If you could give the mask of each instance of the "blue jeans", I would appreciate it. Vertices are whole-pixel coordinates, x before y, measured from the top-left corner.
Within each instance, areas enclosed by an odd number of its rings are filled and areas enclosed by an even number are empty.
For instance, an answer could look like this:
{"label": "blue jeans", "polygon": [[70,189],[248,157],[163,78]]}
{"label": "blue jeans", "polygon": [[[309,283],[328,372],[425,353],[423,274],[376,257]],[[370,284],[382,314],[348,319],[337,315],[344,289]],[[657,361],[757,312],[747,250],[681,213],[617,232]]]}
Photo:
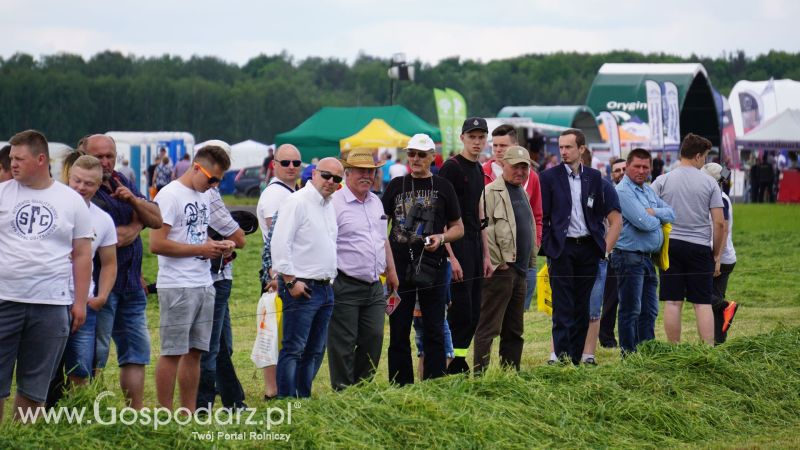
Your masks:
{"label": "blue jeans", "polygon": [[619,294],[618,321],[618,334],[620,346],[623,353],[635,351],[638,344],[647,340],[655,340],[655,322],[658,314],[657,279],[655,269],[651,259],[648,255],[639,253],[615,250],[611,257],[611,264],[616,274]]}
{"label": "blue jeans", "polygon": [[233,281],[224,279],[215,282],[215,298],[212,328],[208,352],[204,352],[201,357],[201,369],[197,401],[197,407],[212,407],[217,393],[220,395],[223,405],[228,408],[243,406],[244,392],[235,372],[231,359],[233,349],[232,332],[228,302]]}
{"label": "blue jeans", "polygon": [[70,336],[67,342],[63,357],[65,370],[67,374],[82,378],[90,378],[94,367],[95,347],[95,337],[97,312],[91,308],[87,306],[87,309],[85,322],[78,331]]}
{"label": "blue jeans", "polygon": [[601,319],[603,302],[604,291],[607,275],[608,260],[603,259],[599,260],[597,276],[594,283],[590,296],[589,308],[590,320],[597,320]]}
{"label": "blue jeans", "polygon": [[333,309],[334,298],[332,285],[313,282],[308,286],[311,290],[311,298],[302,297],[297,298],[291,296],[282,280],[279,280],[279,292],[283,302],[283,337],[276,370],[278,397],[310,397],[312,383],[323,358],[327,335],[327,331]]}
{"label": "blue jeans", "polygon": [[96,368],[105,368],[109,353],[110,343],[112,336],[117,347],[118,363],[120,367],[128,364],[147,365],[150,360],[150,341],[146,318],[146,307],[147,301],[144,290],[122,292],[112,291],[105,305],[97,314],[96,331],[95,364]]}
{"label": "blue jeans", "polygon": [[536,267],[527,269],[527,274],[526,279],[527,285],[525,297],[524,308],[525,312],[529,310],[532,303],[533,297],[537,284],[537,280],[538,272]]}

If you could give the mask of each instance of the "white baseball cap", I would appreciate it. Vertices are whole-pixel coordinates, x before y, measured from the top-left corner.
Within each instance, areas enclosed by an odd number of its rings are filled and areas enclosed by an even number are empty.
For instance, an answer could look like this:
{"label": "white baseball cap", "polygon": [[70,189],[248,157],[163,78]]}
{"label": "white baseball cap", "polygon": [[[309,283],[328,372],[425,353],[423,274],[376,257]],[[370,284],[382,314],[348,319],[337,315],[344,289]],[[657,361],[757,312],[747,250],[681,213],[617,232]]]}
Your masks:
{"label": "white baseball cap", "polygon": [[406,147],[406,150],[412,149],[414,150],[431,151],[435,151],[435,143],[427,134],[419,133],[411,137]]}

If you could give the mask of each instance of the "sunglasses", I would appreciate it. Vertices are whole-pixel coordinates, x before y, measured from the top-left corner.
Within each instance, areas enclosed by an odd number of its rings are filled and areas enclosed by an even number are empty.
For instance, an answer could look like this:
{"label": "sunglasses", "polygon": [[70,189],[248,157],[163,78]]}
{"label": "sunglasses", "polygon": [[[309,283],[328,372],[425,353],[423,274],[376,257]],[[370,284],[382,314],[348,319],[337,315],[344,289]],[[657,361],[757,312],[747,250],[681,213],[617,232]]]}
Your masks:
{"label": "sunglasses", "polygon": [[322,178],[327,181],[333,179],[334,183],[339,183],[343,180],[342,176],[332,174],[332,173],[328,171],[318,170],[319,173]]}
{"label": "sunglasses", "polygon": [[277,161],[276,159],[276,162],[280,164],[283,167],[289,167],[291,163],[294,167],[300,167],[303,161],[299,160],[283,160]]}
{"label": "sunglasses", "polygon": [[409,158],[418,157],[422,159],[422,158],[426,158],[426,157],[433,152],[409,150],[406,153]]}
{"label": "sunglasses", "polygon": [[208,183],[211,185],[219,183],[221,181],[220,179],[216,177],[211,175],[204,167],[197,163],[194,163],[194,167],[200,170],[208,179]]}

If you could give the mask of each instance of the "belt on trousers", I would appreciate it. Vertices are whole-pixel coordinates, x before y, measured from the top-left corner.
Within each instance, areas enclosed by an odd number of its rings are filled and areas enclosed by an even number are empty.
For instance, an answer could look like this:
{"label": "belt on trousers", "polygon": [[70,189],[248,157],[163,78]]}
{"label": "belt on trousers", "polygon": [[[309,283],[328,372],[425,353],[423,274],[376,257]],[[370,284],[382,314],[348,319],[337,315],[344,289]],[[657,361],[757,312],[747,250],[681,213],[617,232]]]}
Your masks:
{"label": "belt on trousers", "polygon": [[644,256],[649,257],[651,257],[656,253],[652,252],[634,251],[618,249],[614,249],[614,252],[627,253],[635,254]]}
{"label": "belt on trousers", "polygon": [[317,284],[315,285],[323,286],[330,285],[332,281],[330,278],[322,279],[313,279],[301,278],[297,277],[299,278],[295,278],[295,280],[301,281],[307,285],[312,285]]}
{"label": "belt on trousers", "polygon": [[574,237],[566,237],[566,242],[570,242],[574,243],[578,245],[581,245],[592,241],[592,239],[591,235],[584,235],[586,236]]}
{"label": "belt on trousers", "polygon": [[370,282],[368,282],[348,275],[340,270],[337,269],[338,275],[340,277],[347,280],[357,284],[360,284],[366,286],[370,286],[380,281]]}

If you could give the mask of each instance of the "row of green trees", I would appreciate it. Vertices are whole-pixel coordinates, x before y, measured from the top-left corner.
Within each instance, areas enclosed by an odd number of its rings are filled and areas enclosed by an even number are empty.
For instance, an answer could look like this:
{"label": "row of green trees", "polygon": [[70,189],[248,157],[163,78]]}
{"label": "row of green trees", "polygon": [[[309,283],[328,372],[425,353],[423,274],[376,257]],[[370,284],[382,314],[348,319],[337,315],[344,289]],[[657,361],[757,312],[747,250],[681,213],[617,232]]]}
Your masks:
{"label": "row of green trees", "polygon": [[[198,141],[217,137],[234,143],[249,138],[272,143],[275,134],[292,129],[322,106],[387,105],[390,101],[389,60],[361,54],[351,65],[342,60],[312,57],[297,61],[287,53],[255,56],[241,67],[213,57],[193,57],[187,60],[173,56],[143,58],[107,51],[86,60],[75,54],[58,54],[36,58],[20,53],[0,61],[0,138],[29,127],[43,130],[51,140],[73,143],[85,133],[115,130],[177,130],[193,132]],[[436,123],[432,87],[451,87],[461,92],[467,101],[470,115],[494,116],[501,107],[509,105],[530,105],[583,104],[597,70],[605,62],[700,62],[705,66],[715,87],[725,94],[741,79],[762,80],[770,77],[800,79],[800,53],[773,52],[749,58],[742,51],[711,58],[693,56],[686,58],[664,54],[643,54],[626,50],[600,54],[564,53],[528,55],[485,63],[449,57],[434,65],[415,62],[416,82],[400,82],[395,88],[395,103],[403,105],[432,123]]]}

